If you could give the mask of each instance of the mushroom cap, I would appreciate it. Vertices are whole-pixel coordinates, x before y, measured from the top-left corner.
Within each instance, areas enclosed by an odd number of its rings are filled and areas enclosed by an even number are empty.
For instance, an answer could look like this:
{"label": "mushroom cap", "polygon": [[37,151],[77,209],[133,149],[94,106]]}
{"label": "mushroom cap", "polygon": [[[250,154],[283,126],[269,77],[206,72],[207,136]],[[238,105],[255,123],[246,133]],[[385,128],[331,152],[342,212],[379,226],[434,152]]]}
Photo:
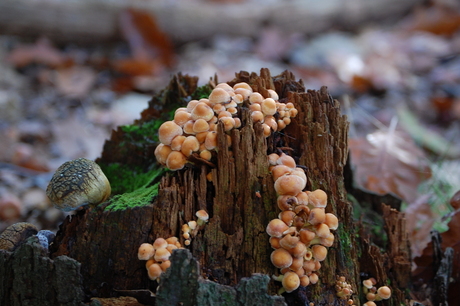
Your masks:
{"label": "mushroom cap", "polygon": [[300,177],[295,175],[285,174],[278,178],[275,182],[274,187],[278,195],[291,195],[295,196],[299,193],[304,189],[306,185],[306,181],[304,180]]}
{"label": "mushroom cap", "polygon": [[205,132],[209,130],[209,124],[205,119],[199,118],[194,123],[192,128],[193,128],[194,133],[198,133]]}
{"label": "mushroom cap", "polygon": [[84,205],[93,204],[99,204],[107,200],[111,193],[111,187],[109,181],[99,166],[93,161],[83,158],[78,159],[66,162],[57,169],[47,187],[46,194],[56,208],[65,211],[75,210]]}
{"label": "mushroom cap", "polygon": [[321,238],[325,238],[330,237],[330,230],[328,226],[324,223],[322,223],[315,226],[316,235]]}
{"label": "mushroom cap", "polygon": [[318,261],[323,261],[327,256],[327,248],[321,245],[315,245],[311,247],[311,250],[313,254],[313,257]]}
{"label": "mushroom cap", "polygon": [[291,266],[293,259],[292,255],[286,250],[282,248],[279,248],[274,250],[271,254],[270,258],[273,265],[278,268],[285,268]]}
{"label": "mushroom cap", "polygon": [[190,156],[193,152],[195,152],[199,150],[200,144],[198,140],[195,136],[187,136],[185,140],[184,140],[182,144],[181,149],[182,154],[186,156],[186,157]]}
{"label": "mushroom cap", "polygon": [[327,206],[327,195],[324,191],[320,189],[317,189],[313,191],[308,193],[309,199],[309,204],[313,206],[314,207],[323,207],[323,208]]}
{"label": "mushroom cap", "polygon": [[148,269],[148,276],[151,280],[155,280],[158,278],[159,278],[163,271],[162,271],[161,267],[158,263],[154,263],[150,265]]}
{"label": "mushroom cap", "polygon": [[187,111],[179,111],[175,113],[174,118],[174,122],[178,125],[182,127],[187,121],[191,119],[191,114]]}
{"label": "mushroom cap", "polygon": [[272,176],[275,182],[279,177],[280,177],[285,174],[290,174],[292,170],[293,169],[285,165],[279,164],[278,164],[271,169]]}
{"label": "mushroom cap", "polygon": [[[172,150],[176,151],[180,151],[182,147],[182,144],[186,138],[186,136],[182,135],[177,135],[172,141],[170,145],[165,147],[170,147],[171,150],[168,151],[168,153],[165,158],[163,156],[162,161],[164,158],[164,162],[163,162],[165,165],[167,157],[171,151]],[[161,145],[166,146],[162,144],[161,144],[157,146],[157,148]],[[161,150],[166,150],[163,148],[161,148]],[[157,160],[159,160],[158,157]]]}
{"label": "mushroom cap", "polygon": [[377,291],[377,295],[381,297],[383,299],[389,299],[391,296],[391,289],[387,286],[380,286]]}
{"label": "mushroom cap", "polygon": [[285,273],[282,281],[282,285],[285,290],[289,293],[297,289],[300,285],[300,279],[298,275],[294,272],[290,271]]}
{"label": "mushroom cap", "polygon": [[266,116],[269,115],[273,115],[277,112],[276,103],[272,98],[265,98],[261,103],[261,109],[262,113]]}
{"label": "mushroom cap", "polygon": [[312,284],[316,284],[318,282],[319,278],[317,274],[315,273],[313,273],[309,275],[310,283]]}
{"label": "mushroom cap", "polygon": [[337,216],[331,213],[326,213],[325,216],[325,221],[324,221],[328,226],[331,230],[335,230],[337,229],[339,224]]}
{"label": "mushroom cap", "polygon": [[299,235],[300,241],[307,245],[309,245],[312,240],[314,239],[316,235],[315,232],[312,231],[308,229],[304,228],[299,231]]}
{"label": "mushroom cap", "polygon": [[257,103],[261,104],[264,99],[264,97],[258,92],[254,92],[250,94],[249,99],[249,100],[251,104]]}
{"label": "mushroom cap", "polygon": [[280,238],[283,236],[283,232],[284,232],[289,229],[289,226],[281,220],[279,219],[274,219],[270,221],[266,228],[266,231],[268,235],[272,237],[276,237]]}
{"label": "mushroom cap", "polygon": [[[155,156],[157,160],[161,165],[165,165],[166,163],[167,158],[171,152],[172,150],[172,148],[168,145],[164,145],[163,143],[159,143],[161,144],[158,144],[154,152]],[[176,136],[173,141],[173,143],[175,139],[179,137],[182,137],[180,136]],[[185,135],[184,138],[185,140]]]}
{"label": "mushroom cap", "polygon": [[160,262],[162,262],[168,260],[171,255],[171,253],[165,248],[160,248],[156,250],[154,257],[155,261]]}
{"label": "mushroom cap", "polygon": [[[231,97],[228,91],[232,91],[233,93],[233,87],[232,89],[229,85],[230,89],[227,91],[226,89],[219,87],[214,88],[209,96],[209,101],[212,105],[220,103],[226,103],[230,101]],[[223,87],[226,85],[222,85]]]}
{"label": "mushroom cap", "polygon": [[193,109],[191,112],[191,118],[194,120],[201,119],[205,119],[203,120],[207,121],[211,120],[214,115],[214,113],[213,109],[203,102],[199,102]]}
{"label": "mushroom cap", "polygon": [[166,161],[166,165],[169,169],[173,171],[182,169],[185,165],[186,161],[186,157],[179,151],[172,151],[169,155]]}
{"label": "mushroom cap", "polygon": [[167,121],[162,124],[158,130],[158,135],[160,142],[166,145],[170,145],[173,138],[179,135],[182,135],[183,131],[181,127],[173,121]]}
{"label": "mushroom cap", "polygon": [[209,214],[204,210],[201,210],[197,211],[195,215],[196,215],[199,220],[204,221],[206,222],[209,218]]}
{"label": "mushroom cap", "polygon": [[164,238],[158,237],[160,238],[156,238],[153,244],[153,248],[156,249],[162,248],[166,248],[168,244],[168,240],[167,242]]}
{"label": "mushroom cap", "polygon": [[315,225],[326,222],[325,221],[325,213],[324,208],[316,208],[316,207],[312,209],[311,208],[309,216],[308,221],[310,224]]}
{"label": "mushroom cap", "polygon": [[147,260],[151,259],[154,255],[155,254],[155,250],[152,244],[148,243],[145,243],[141,244],[138,250],[138,259],[141,260]]}
{"label": "mushroom cap", "polygon": [[362,285],[363,283],[363,286],[369,289],[373,287],[373,284],[371,280],[369,279],[365,279],[367,280],[363,280]]}
{"label": "mushroom cap", "polygon": [[300,242],[299,237],[293,236],[290,234],[288,234],[281,238],[280,243],[281,247],[282,247],[287,250],[290,249],[294,248]]}
{"label": "mushroom cap", "polygon": [[35,225],[27,222],[21,222],[8,226],[0,235],[0,249],[5,250],[12,252],[23,242],[28,238],[33,235],[37,234],[38,230]]}

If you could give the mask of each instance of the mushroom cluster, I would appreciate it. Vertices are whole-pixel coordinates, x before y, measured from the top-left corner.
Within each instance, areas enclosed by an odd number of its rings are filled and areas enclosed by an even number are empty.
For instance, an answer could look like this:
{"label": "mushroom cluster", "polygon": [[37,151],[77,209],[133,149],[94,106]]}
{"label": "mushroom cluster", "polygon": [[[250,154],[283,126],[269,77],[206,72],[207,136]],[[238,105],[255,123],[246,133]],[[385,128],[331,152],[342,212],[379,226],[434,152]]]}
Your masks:
{"label": "mushroom cluster", "polygon": [[377,281],[376,282],[375,278],[371,277],[371,278],[364,280],[363,281],[363,291],[365,295],[367,302],[362,305],[365,306],[376,306],[375,302],[380,301],[384,299],[389,299],[391,296],[391,289],[387,286],[382,286],[377,289],[376,285]]}
{"label": "mushroom cluster", "polygon": [[198,210],[195,215],[197,216],[198,220],[196,221],[192,220],[187,223],[182,225],[182,230],[183,234],[182,235],[185,240],[184,243],[187,246],[189,246],[193,237],[195,237],[201,227],[205,225],[209,218],[209,214],[204,210]]}
{"label": "mushroom cluster", "polygon": [[317,271],[321,268],[321,262],[327,257],[327,247],[333,246],[334,236],[330,231],[338,228],[338,219],[334,214],[324,212],[327,205],[327,196],[325,192],[319,189],[312,191],[302,191],[306,186],[307,179],[304,170],[298,167],[292,157],[284,153],[280,155],[274,153],[269,155],[270,169],[275,182],[274,187],[278,195],[277,204],[281,211],[276,219],[271,220],[267,226],[266,231],[270,237],[269,242],[274,250],[271,254],[271,261],[273,265],[280,269],[281,275],[273,278],[282,282],[283,287],[281,291],[292,292],[300,286],[307,286],[318,281]]}
{"label": "mushroom cluster", "polygon": [[351,294],[352,296],[353,292],[351,285],[347,282],[345,277],[343,276],[337,276],[336,284],[335,287],[337,296],[343,300],[347,300],[347,305],[354,306],[355,306],[353,299],[351,299]]}
{"label": "mushroom cluster", "polygon": [[[261,122],[266,138],[270,135],[272,131],[278,131],[284,129],[291,121],[291,117],[297,116],[297,110],[292,103],[279,103],[277,93],[273,90],[267,90],[265,96],[253,90],[249,84],[242,82],[231,86],[226,83],[220,83],[213,89],[208,98],[197,100],[191,100],[186,107],[178,108],[175,112],[173,120],[164,122],[159,129],[159,138],[160,142],[155,151],[155,156],[158,162],[171,170],[179,170],[183,168],[189,156],[195,153],[201,158],[209,161],[212,157],[212,153],[217,147],[217,125],[220,121],[226,133],[241,126],[241,121],[238,115],[238,109],[245,100],[250,109],[253,122]],[[230,136],[228,142],[230,146]]]}
{"label": "mushroom cluster", "polygon": [[138,250],[138,256],[139,260],[146,260],[146,264],[145,266],[148,272],[148,277],[152,280],[158,280],[161,274],[166,271],[169,267],[171,263],[169,259],[171,254],[174,249],[183,248],[179,241],[178,237],[170,237],[166,239],[162,238],[155,239],[154,244],[146,243],[141,244]]}
{"label": "mushroom cluster", "polygon": [[[158,280],[162,273],[166,271],[171,265],[169,258],[174,249],[182,249],[184,248],[177,237],[173,236],[166,239],[160,237],[155,240],[153,244],[147,243],[141,244],[138,250],[138,260],[146,260],[146,264],[145,266],[148,272],[148,275],[151,280]],[[196,236],[197,232],[205,225],[208,220],[209,216],[207,212],[203,210],[196,211],[197,221],[190,221],[182,226],[183,238],[185,239],[184,244],[186,246],[190,245],[192,237]]]}

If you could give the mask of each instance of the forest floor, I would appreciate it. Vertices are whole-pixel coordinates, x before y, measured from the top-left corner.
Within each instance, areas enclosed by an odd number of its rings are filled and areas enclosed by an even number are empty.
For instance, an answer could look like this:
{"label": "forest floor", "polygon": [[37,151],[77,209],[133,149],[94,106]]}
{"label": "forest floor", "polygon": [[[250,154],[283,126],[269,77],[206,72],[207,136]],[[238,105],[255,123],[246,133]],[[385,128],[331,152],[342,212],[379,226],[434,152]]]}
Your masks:
{"label": "forest floor", "polygon": [[56,230],[66,215],[51,206],[45,194],[45,189],[55,169],[65,161],[81,157],[95,159],[100,155],[104,142],[116,126],[131,124],[146,107],[152,94],[164,88],[172,75],[179,72],[198,76],[202,85],[216,74],[221,82],[230,81],[239,70],[258,72],[264,66],[275,75],[287,69],[304,82],[307,89],[318,89],[325,84],[333,97],[339,100],[351,123],[350,134],[351,161],[358,187],[379,194],[390,193],[404,201],[413,257],[421,255],[430,238],[429,232],[433,228],[447,233],[455,245],[460,239],[460,232],[449,230],[449,222],[457,217],[458,200],[450,200],[460,188],[460,63],[460,12],[436,4],[415,9],[394,24],[368,24],[353,33],[335,29],[313,35],[286,33],[268,24],[257,39],[241,36],[216,35],[206,40],[176,44],[160,31],[156,35],[163,38],[160,43],[143,34],[142,26],[125,20],[120,23],[126,40],[105,44],[94,45],[56,44],[44,36],[33,40],[18,36],[0,36],[0,232],[10,224],[20,221],[29,221],[41,229]]}

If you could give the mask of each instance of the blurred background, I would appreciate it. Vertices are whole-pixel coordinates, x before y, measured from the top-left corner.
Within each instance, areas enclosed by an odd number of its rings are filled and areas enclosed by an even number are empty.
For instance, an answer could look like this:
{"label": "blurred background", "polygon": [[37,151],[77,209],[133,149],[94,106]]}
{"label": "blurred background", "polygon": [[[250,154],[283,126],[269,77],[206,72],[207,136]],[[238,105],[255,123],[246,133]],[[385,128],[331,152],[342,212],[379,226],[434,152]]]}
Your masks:
{"label": "blurred background", "polygon": [[343,113],[349,117],[351,162],[357,187],[378,194],[390,194],[402,200],[406,212],[413,256],[420,256],[430,238],[429,233],[432,228],[445,232],[455,243],[460,241],[460,232],[449,229],[449,221],[457,219],[456,209],[460,207],[460,176],[460,13],[458,1],[384,0],[303,0],[142,0],[97,0],[75,1],[43,0],[2,0],[0,4],[0,233],[6,226],[19,221],[30,221],[42,229],[56,230],[65,215],[50,205],[45,194],[46,187],[55,169],[63,162],[80,157],[95,159],[100,155],[104,142],[115,127],[132,123],[147,106],[152,95],[164,88],[176,72],[198,76],[202,85],[216,74],[220,82],[230,81],[241,70],[258,73],[263,66],[269,68],[273,76],[287,69],[304,82],[308,90],[327,86],[331,95],[340,101]]}

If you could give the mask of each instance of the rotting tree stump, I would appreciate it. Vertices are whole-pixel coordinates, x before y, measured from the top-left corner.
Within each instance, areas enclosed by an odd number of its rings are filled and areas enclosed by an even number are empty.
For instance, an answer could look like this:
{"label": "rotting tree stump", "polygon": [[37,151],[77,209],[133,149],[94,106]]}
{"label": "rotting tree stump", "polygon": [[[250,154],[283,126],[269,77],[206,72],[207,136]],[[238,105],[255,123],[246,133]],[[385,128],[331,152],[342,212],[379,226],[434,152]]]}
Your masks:
{"label": "rotting tree stump", "polygon": [[[319,271],[320,282],[284,295],[288,305],[304,305],[313,302],[317,305],[342,305],[345,301],[338,298],[334,287],[337,275],[345,276],[355,292],[353,296],[356,304],[360,304],[358,295],[361,291],[360,267],[364,267],[366,271],[393,281],[398,278],[398,285],[406,280],[396,272],[385,272],[388,257],[365,239],[358,239],[356,225],[353,221],[351,204],[347,199],[344,183],[344,168],[347,158],[347,141],[348,121],[340,112],[339,103],[331,98],[324,86],[318,91],[308,90],[288,72],[272,77],[267,69],[262,69],[260,75],[240,71],[230,83],[246,82],[261,93],[269,89],[275,89],[282,102],[292,102],[298,110],[298,115],[285,130],[265,138],[260,123],[253,124],[246,108],[239,112],[242,128],[230,132],[231,148],[227,146],[227,138],[221,125],[218,131],[219,147],[210,163],[195,157],[192,165],[176,172],[167,172],[149,184],[159,183],[158,195],[148,199],[151,204],[135,207],[128,206],[116,210],[110,209],[110,202],[82,210],[64,221],[51,248],[52,258],[62,255],[66,255],[80,262],[84,291],[87,297],[109,297],[121,295],[138,295],[148,289],[154,292],[158,284],[149,280],[143,262],[137,259],[137,249],[141,243],[152,242],[158,237],[181,236],[181,226],[194,218],[196,210],[205,209],[210,213],[210,220],[188,248],[199,263],[199,275],[209,284],[220,284],[218,295],[229,290],[225,285],[234,286],[255,273],[268,275],[277,274],[277,270],[270,262],[271,250],[265,228],[269,221],[278,215],[273,179],[268,169],[267,153],[283,151],[294,157],[298,165],[304,166],[308,180],[306,190],[323,189],[328,195],[327,211],[339,216],[340,226],[335,233],[335,241]],[[134,136],[119,127],[106,144],[101,158],[97,162],[102,165],[119,164],[131,166],[139,172],[147,172],[157,166],[153,152],[156,145],[153,128],[150,135]],[[197,90],[197,78],[179,75],[174,77],[167,89],[152,99],[134,126],[141,127],[153,120],[166,120],[167,113],[179,106],[183,106]],[[157,305],[170,305],[161,297],[168,291],[186,305],[204,305],[207,294],[184,294],[180,280],[169,275],[161,284],[162,290],[157,299]],[[396,294],[385,305],[399,305],[404,299],[404,294]],[[278,288],[279,283],[270,281],[268,291],[273,295]],[[403,265],[410,261],[409,257],[398,259],[394,266]],[[115,186],[116,173],[108,177]],[[404,239],[394,233],[392,240]],[[408,256],[408,252],[399,252],[397,256]],[[212,180],[208,181],[206,176],[211,171]],[[227,305],[241,305],[241,302],[232,302]],[[393,241],[393,246],[401,241]]]}

